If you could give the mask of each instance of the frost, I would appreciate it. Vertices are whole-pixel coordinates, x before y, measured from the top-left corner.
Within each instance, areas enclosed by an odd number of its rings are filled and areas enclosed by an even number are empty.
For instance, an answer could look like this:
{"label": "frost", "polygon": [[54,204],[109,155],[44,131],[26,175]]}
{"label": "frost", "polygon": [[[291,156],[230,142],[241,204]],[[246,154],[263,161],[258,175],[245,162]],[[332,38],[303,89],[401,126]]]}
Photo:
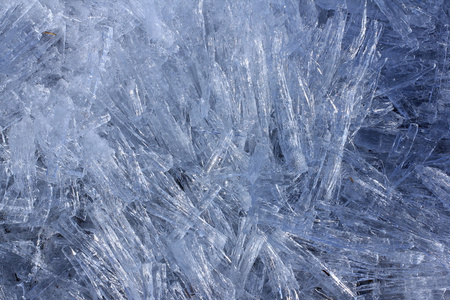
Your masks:
{"label": "frost", "polygon": [[450,2],[439,0],[310,0],[230,1],[226,0],[178,1],[142,0],[93,1],[75,0],[19,0],[0,3],[0,299],[446,299],[450,297],[450,245],[449,74]]}

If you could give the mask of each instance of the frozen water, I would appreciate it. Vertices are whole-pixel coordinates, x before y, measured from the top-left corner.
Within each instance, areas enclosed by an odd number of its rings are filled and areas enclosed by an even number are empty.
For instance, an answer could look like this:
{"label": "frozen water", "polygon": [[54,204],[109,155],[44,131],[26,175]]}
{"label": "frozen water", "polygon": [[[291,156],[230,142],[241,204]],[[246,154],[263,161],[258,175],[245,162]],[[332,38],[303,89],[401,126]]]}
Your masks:
{"label": "frozen water", "polygon": [[199,1],[145,0],[18,0],[0,2],[0,299],[450,299],[450,165],[449,150],[450,78],[449,74],[450,2],[443,0],[268,0],[203,0]]}

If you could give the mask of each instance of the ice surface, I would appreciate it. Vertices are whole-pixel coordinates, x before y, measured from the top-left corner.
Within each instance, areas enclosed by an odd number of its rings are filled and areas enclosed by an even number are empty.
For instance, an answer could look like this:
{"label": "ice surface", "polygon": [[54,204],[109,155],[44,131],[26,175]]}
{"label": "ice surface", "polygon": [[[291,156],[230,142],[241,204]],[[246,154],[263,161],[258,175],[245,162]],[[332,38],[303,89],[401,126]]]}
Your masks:
{"label": "ice surface", "polygon": [[0,7],[0,299],[450,299],[450,161],[449,157],[450,71],[450,1],[441,0],[297,0],[244,1],[76,0],[1,1]]}

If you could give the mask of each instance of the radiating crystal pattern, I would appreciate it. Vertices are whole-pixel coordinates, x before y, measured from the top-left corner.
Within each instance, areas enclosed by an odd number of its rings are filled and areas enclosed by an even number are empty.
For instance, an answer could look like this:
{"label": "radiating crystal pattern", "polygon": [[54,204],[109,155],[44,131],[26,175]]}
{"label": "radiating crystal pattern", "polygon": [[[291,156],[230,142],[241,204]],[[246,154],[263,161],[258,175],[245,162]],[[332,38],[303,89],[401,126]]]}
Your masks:
{"label": "radiating crystal pattern", "polygon": [[436,0],[16,0],[0,2],[0,299],[293,299],[450,299],[450,52],[450,1]]}

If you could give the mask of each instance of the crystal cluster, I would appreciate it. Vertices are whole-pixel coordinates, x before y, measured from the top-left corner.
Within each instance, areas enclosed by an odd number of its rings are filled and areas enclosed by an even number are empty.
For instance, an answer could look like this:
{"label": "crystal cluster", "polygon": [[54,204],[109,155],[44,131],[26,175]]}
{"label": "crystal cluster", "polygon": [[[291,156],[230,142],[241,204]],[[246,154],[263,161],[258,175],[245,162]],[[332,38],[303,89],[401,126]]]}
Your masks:
{"label": "crystal cluster", "polygon": [[0,2],[0,299],[420,299],[450,299],[450,58],[450,0],[16,0]]}

